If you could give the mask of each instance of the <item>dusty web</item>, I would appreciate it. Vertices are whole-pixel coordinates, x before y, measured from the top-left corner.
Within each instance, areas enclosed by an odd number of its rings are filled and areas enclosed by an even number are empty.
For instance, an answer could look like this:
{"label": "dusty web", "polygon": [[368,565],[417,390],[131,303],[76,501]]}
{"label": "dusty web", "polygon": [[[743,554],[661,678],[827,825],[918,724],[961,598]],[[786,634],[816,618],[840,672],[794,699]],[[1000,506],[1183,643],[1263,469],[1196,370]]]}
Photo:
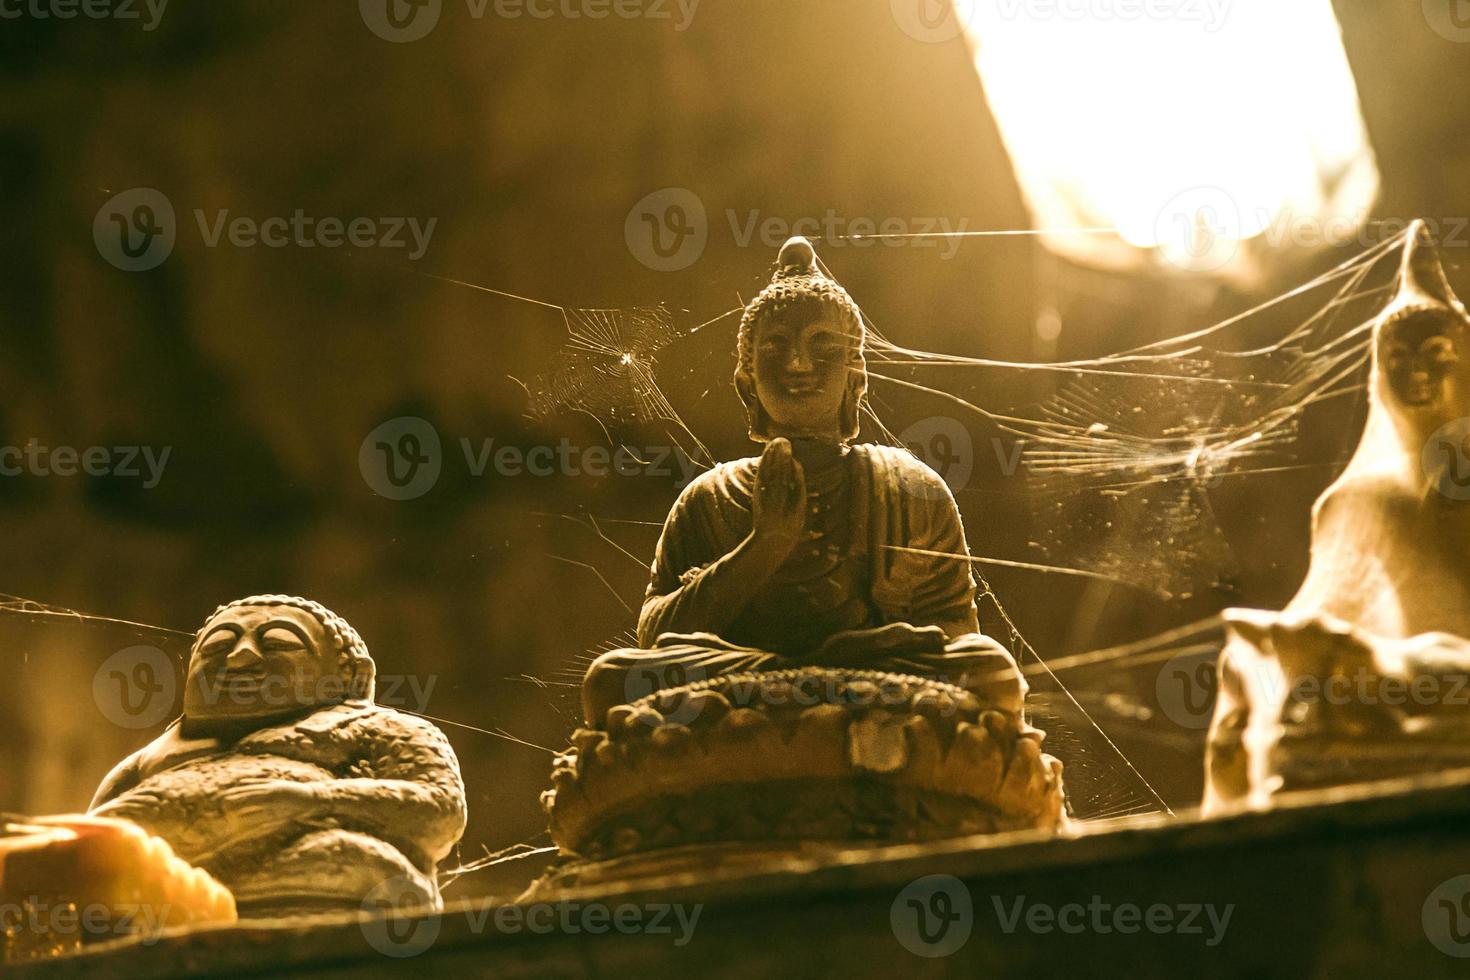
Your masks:
{"label": "dusty web", "polygon": [[[1403,242],[1399,235],[1254,309],[1182,336],[1092,359],[1042,364],[954,356],[899,346],[868,322],[872,380],[865,421],[883,442],[900,443],[886,422],[888,392],[906,391],[934,397],[982,421],[1019,448],[1026,480],[1020,493],[1039,533],[1036,556],[975,555],[970,561],[1052,574],[1081,575],[1135,586],[1163,599],[1178,599],[1229,581],[1236,562],[1210,502],[1225,481],[1307,466],[1331,466],[1340,460],[1298,461],[1298,427],[1304,411],[1326,400],[1351,397],[1360,391],[1372,316],[1387,286],[1364,287]],[[1049,664],[1022,635],[998,596],[980,574],[982,622],[999,626],[1033,685],[1033,712],[1066,762],[1074,816],[1098,818],[1170,808],[1093,716],[1102,708],[1117,710],[1128,698],[1117,691],[1065,685],[1058,674],[1116,659],[1126,666],[1162,661],[1188,647],[1164,637],[1127,647]],[[528,387],[536,412],[581,411],[597,417],[611,433],[631,421],[679,419],[656,383],[657,354],[678,360],[671,347],[700,328],[680,333],[660,307],[650,311],[599,311],[595,317],[567,313],[568,341],[556,367]],[[1005,413],[963,398],[968,373],[1053,374],[1058,390],[1032,411]],[[544,680],[563,714],[572,714],[579,677],[600,651],[635,644],[625,631],[577,655]],[[1250,346],[1262,319],[1284,305],[1293,312],[1292,328],[1263,346]],[[610,538],[592,515],[562,515],[619,552],[608,560],[640,559]],[[581,564],[631,612],[595,558]],[[923,373],[946,371],[941,383],[927,383]]]}
{"label": "dusty web", "polygon": [[544,419],[568,412],[583,413],[597,420],[613,443],[631,428],[642,423],[667,423],[676,446],[691,459],[707,463],[712,461],[708,449],[687,427],[656,381],[657,354],[680,337],[669,310],[663,306],[627,309],[563,309],[568,337],[552,370],[531,380],[526,386],[532,417]]}
{"label": "dusty web", "polygon": [[[1228,581],[1236,564],[1211,506],[1210,494],[1230,479],[1338,461],[1297,462],[1297,428],[1304,412],[1324,400],[1358,394],[1369,352],[1371,317],[1386,287],[1363,288],[1364,280],[1402,243],[1402,235],[1366,251],[1277,299],[1201,331],[1101,358],[1048,364],[1022,364],[935,354],[897,346],[874,330],[874,378],[884,383],[930,394],[989,424],[999,436],[1014,440],[1026,479],[1022,493],[1038,530],[1037,546],[1046,562],[1129,584],[1167,598],[1181,598]],[[1061,378],[1059,390],[1028,416],[1001,414],[942,389],[891,373],[898,369],[945,368],[951,385],[956,371],[1048,372]],[[1282,303],[1315,300],[1316,309],[1284,336],[1264,347],[1235,350],[1229,341],[1249,334],[1255,320]]]}
{"label": "dusty web", "polygon": [[[1367,285],[1403,243],[1401,236],[1376,246],[1256,309],[1182,336],[1096,358],[1045,364],[962,357],[899,346],[869,324],[872,385],[864,418],[883,441],[899,442],[885,421],[890,393],[906,392],[934,398],[1018,445],[1025,475],[1021,496],[1039,528],[1038,556],[975,555],[970,561],[1050,574],[1083,575],[1129,584],[1164,598],[1180,598],[1229,578],[1234,560],[1210,503],[1223,482],[1340,460],[1301,461],[1296,446],[1302,413],[1330,399],[1349,399],[1360,393],[1374,310],[1388,287]],[[1218,623],[1065,658],[1045,658],[1022,636],[999,597],[979,573],[983,622],[1006,638],[1033,686],[1033,716],[1049,733],[1048,750],[1064,759],[1075,817],[1100,818],[1170,808],[1094,717],[1120,696],[1110,686],[1118,668],[1159,663],[1184,651],[1211,648]],[[664,306],[616,310],[573,309],[457,280],[444,281],[560,311],[567,336],[553,366],[526,383],[530,414],[546,421],[576,412],[596,418],[613,443],[637,425],[664,424],[692,458],[709,464],[712,456],[663,391],[659,372],[680,359],[679,344],[739,309],[683,330]],[[646,557],[611,537],[605,527],[616,521],[583,513],[539,515],[561,520],[601,551],[581,558],[546,556],[581,568],[619,599],[619,619],[636,611],[629,561],[645,575]],[[578,684],[587,665],[603,650],[634,645],[635,637],[610,620],[606,643],[573,655],[553,673],[511,678],[540,693],[552,710],[575,725]],[[1057,391],[1030,411],[998,411],[955,393],[975,388],[970,377],[988,373],[1056,376]],[[74,617],[149,630],[158,628],[0,595],[0,613],[38,618]],[[1307,307],[1284,335],[1252,347],[1256,318],[1283,304]],[[497,727],[435,717],[441,723],[539,752],[553,751]],[[542,851],[524,841],[456,867],[455,876]],[[653,531],[656,521],[625,521]]]}
{"label": "dusty web", "polygon": [[[1085,575],[1136,586],[1167,600],[1228,581],[1236,562],[1211,506],[1211,495],[1223,481],[1318,464],[1296,462],[1296,442],[1301,415],[1318,402],[1359,394],[1371,339],[1371,319],[1389,286],[1363,286],[1403,244],[1400,234],[1261,306],[1190,334],[1098,358],[1047,364],[1026,364],[931,353],[893,344],[869,321],[871,374],[877,384],[925,393],[979,418],[1019,447],[1026,480],[1022,494],[1040,532],[1036,545],[1049,564],[977,555],[968,560],[1058,574]],[[1101,688],[1071,690],[1021,633],[993,589],[983,583],[980,603],[1004,624],[1013,651],[1032,684],[1031,710],[1049,734],[1051,749],[1068,764],[1069,805],[1075,816],[1099,818],[1170,808],[1093,716],[1102,707],[1148,717],[1149,706],[1118,693],[1117,673],[1101,680]],[[1060,376],[1060,389],[1031,414],[1004,414],[955,395],[955,372],[1046,372]],[[1309,304],[1309,314],[1265,347],[1242,344],[1257,319],[1285,303]],[[1072,665],[1089,667],[1108,659],[1160,662],[1187,649],[1167,636]],[[898,376],[899,369],[934,369],[949,371],[944,388]]]}

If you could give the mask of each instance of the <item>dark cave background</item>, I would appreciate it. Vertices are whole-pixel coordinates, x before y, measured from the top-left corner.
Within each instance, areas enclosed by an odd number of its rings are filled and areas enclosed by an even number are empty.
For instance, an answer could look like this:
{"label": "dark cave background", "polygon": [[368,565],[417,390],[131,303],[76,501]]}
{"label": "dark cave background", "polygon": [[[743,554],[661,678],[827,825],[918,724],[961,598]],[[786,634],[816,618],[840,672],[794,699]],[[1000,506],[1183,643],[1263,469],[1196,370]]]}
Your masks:
{"label": "dark cave background", "polygon": [[[1028,217],[963,43],[921,44],[901,32],[882,0],[707,0],[687,32],[641,21],[470,20],[455,2],[427,40],[391,45],[369,33],[352,3],[173,0],[157,31],[88,19],[0,21],[0,445],[172,447],[158,487],[116,477],[0,477],[0,591],[73,610],[192,631],[218,603],[259,591],[309,595],[347,617],[367,640],[382,673],[434,684],[426,713],[557,748],[573,725],[571,688],[537,686],[631,626],[647,571],[568,516],[591,512],[634,557],[651,558],[657,527],[663,516],[677,491],[671,477],[473,477],[458,450],[460,438],[520,446],[607,443],[600,427],[582,415],[528,422],[525,380],[551,369],[566,333],[559,313],[409,272],[460,279],[571,307],[669,306],[685,328],[733,308],[767,280],[773,250],[738,244],[727,215],[962,218],[973,228],[1025,228]],[[1094,356],[1183,332],[1252,306],[1344,258],[1286,256],[1253,288],[1209,288],[1174,277],[1100,275],[1051,260],[1029,239],[966,240],[948,261],[934,249],[818,245],[828,264],[893,340],[929,350],[1016,360]],[[83,809],[109,766],[157,733],[110,725],[92,696],[98,666],[121,648],[149,643],[186,656],[187,640],[62,617],[0,616],[1,810],[41,813]],[[1328,467],[1234,481],[1211,498],[1241,569],[1230,585],[1171,602],[1034,572],[987,568],[986,575],[1029,640],[1048,659],[1147,636],[1233,605],[1280,606],[1305,571],[1309,505],[1335,473]],[[1383,183],[1378,217],[1470,216],[1470,49],[1427,30],[1418,4],[1337,3]],[[472,817],[462,856],[538,837],[549,756],[492,735],[445,725],[466,772]],[[242,215],[415,216],[439,220],[427,255],[204,246],[193,209]],[[690,426],[721,459],[750,452],[733,390],[733,318],[661,351],[658,380]],[[101,259],[91,237],[95,212],[115,192],[140,185],[165,192],[179,213],[179,242],[169,261],[147,273],[122,272]],[[431,493],[404,503],[377,497],[358,470],[360,444],[382,422],[406,414],[430,420],[444,440],[444,473]],[[665,186],[690,188],[710,209],[709,247],[691,268],[664,274],[642,265],[624,243],[624,222],[633,203]],[[1034,561],[1029,512],[989,447],[996,433],[968,417],[977,448],[973,491],[959,495],[974,552]],[[1140,769],[1177,808],[1198,799],[1203,732],[1098,715]],[[1358,418],[1343,404],[1309,424],[1298,454],[1311,461],[1339,460],[1356,441]],[[990,408],[1024,408],[1045,398],[1057,379],[986,374],[962,393]],[[952,409],[932,396],[874,386],[891,429]],[[514,890],[540,869],[535,859],[465,878],[449,895]],[[1153,689],[1151,667],[1141,680],[1090,672],[1087,690]],[[1056,345],[1041,340],[1034,324],[1048,304],[1064,314]],[[631,446],[666,444],[661,426],[623,432]],[[1468,286],[1462,246],[1446,251],[1456,285]],[[1288,85],[1311,84],[1288,65],[1258,65]]]}

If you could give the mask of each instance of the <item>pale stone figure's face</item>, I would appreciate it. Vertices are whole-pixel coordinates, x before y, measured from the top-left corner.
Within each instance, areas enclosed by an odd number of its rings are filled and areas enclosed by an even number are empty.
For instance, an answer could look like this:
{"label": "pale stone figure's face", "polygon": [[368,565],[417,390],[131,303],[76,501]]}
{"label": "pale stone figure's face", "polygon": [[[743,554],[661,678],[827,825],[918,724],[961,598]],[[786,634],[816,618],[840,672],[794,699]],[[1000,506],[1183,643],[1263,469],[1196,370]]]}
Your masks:
{"label": "pale stone figure's face", "polygon": [[770,422],[770,436],[840,438],[842,406],[850,385],[850,353],[856,342],[852,327],[826,306],[814,303],[797,306],[763,322],[757,328],[754,359],[756,394]]}
{"label": "pale stone figure's face", "polygon": [[212,724],[269,721],[302,713],[311,707],[342,702],[348,694],[334,645],[324,626],[310,612],[285,606],[243,606],[224,610],[202,628],[189,665],[184,701],[184,720],[194,729]]}
{"label": "pale stone figure's face", "polygon": [[1420,407],[1437,405],[1444,400],[1451,375],[1460,355],[1455,341],[1454,322],[1447,317],[1421,314],[1407,317],[1386,327],[1381,354],[1381,363],[1395,397],[1404,405]]}

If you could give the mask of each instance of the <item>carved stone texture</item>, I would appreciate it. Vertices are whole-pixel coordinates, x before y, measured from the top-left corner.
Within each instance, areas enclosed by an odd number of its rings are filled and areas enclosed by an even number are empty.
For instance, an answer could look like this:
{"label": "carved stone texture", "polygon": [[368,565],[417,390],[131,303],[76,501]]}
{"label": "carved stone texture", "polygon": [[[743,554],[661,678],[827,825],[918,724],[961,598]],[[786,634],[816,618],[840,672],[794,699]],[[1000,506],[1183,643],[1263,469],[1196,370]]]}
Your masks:
{"label": "carved stone texture", "polygon": [[162,736],[120,764],[98,789],[92,813],[127,819],[169,842],[180,857],[210,872],[233,892],[242,917],[261,917],[332,908],[358,908],[375,894],[397,904],[440,906],[435,869],[463,833],[466,816],[465,794],[457,760],[443,733],[426,721],[373,703],[375,668],[364,643],[348,623],[312,601],[282,596],[258,596],[220,607],[198,632],[189,663],[183,714]]}
{"label": "carved stone texture", "polygon": [[1284,612],[1227,611],[1228,637],[1219,666],[1219,695],[1207,753],[1207,809],[1247,800],[1260,804],[1279,791],[1383,777],[1470,763],[1470,487],[1470,316],[1450,288],[1424,224],[1416,221],[1408,236],[1396,294],[1374,322],[1367,422],[1361,441],[1347,468],[1314,505],[1310,570],[1301,588]]}
{"label": "carved stone texture", "polygon": [[801,668],[729,676],[665,691],[609,712],[606,730],[583,729],[574,734],[572,747],[557,758],[547,802],[553,838],[565,852],[600,861],[658,848],[700,843],[835,840],[923,841],[968,834],[1057,827],[1062,819],[1061,764],[1040,752],[1042,733],[1026,725],[1017,711],[997,710],[963,688],[921,677],[856,670]]}
{"label": "carved stone texture", "polygon": [[[687,486],[665,521],[638,627],[639,648],[603,654],[583,682],[584,727],[560,761],[545,801],[556,841],[569,854],[606,857],[684,845],[807,839],[916,840],[1025,827],[1055,827],[1061,819],[1060,763],[1039,753],[1041,733],[1026,726],[1022,713],[1026,684],[1008,650],[979,631],[975,583],[958,507],[942,479],[904,448],[854,444],[867,383],[864,316],[845,290],[822,271],[810,241],[797,237],[782,247],[773,281],[746,309],[740,326],[735,387],[747,410],[751,439],[766,445],[761,456],[720,464]],[[887,687],[898,694],[876,706],[855,695]]]}

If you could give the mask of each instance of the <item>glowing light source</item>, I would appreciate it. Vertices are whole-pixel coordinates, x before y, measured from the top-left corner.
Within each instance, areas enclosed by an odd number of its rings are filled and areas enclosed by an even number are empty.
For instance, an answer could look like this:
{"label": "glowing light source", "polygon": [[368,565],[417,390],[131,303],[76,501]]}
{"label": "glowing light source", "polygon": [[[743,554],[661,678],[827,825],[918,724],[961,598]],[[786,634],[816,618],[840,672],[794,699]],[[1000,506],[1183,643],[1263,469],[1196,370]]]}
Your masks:
{"label": "glowing light source", "polygon": [[1116,228],[1119,235],[1054,234],[1042,238],[1054,252],[1095,265],[1132,269],[1161,260],[1186,270],[1240,274],[1251,264],[1242,242],[1262,236],[1269,246],[1330,244],[1356,236],[1378,191],[1378,179],[1331,0],[955,0],[986,91],[1038,229]]}

